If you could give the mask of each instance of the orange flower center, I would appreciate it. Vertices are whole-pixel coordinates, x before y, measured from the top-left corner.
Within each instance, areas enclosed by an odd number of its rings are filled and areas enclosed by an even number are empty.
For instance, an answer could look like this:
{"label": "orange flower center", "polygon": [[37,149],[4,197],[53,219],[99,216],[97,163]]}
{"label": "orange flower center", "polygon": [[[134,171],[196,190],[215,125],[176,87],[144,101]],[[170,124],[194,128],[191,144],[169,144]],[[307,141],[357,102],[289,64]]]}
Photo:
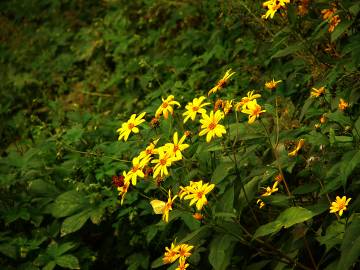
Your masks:
{"label": "orange flower center", "polygon": [[225,86],[227,82],[225,81],[227,80],[223,80],[223,79],[219,81],[217,85],[220,89],[221,88]]}
{"label": "orange flower center", "polygon": [[163,108],[166,108],[168,106],[168,102],[163,102],[162,105]]}
{"label": "orange flower center", "polygon": [[198,192],[197,195],[197,196],[200,200],[203,196],[203,192]]}
{"label": "orange flower center", "polygon": [[198,106],[194,106],[193,105],[192,110],[196,112],[197,110],[198,112],[199,108]]}
{"label": "orange flower center", "polygon": [[167,158],[162,158],[164,159],[160,159],[159,163],[164,166],[164,164],[165,166],[167,162]]}
{"label": "orange flower center", "polygon": [[214,122],[210,123],[210,125],[208,127],[209,130],[211,130],[215,129],[217,124]]}
{"label": "orange flower center", "polygon": [[179,150],[179,146],[178,145],[174,145],[173,152],[177,152]]}
{"label": "orange flower center", "polygon": [[345,208],[345,202],[341,201],[338,201],[337,205],[338,203],[338,209],[340,210]]}
{"label": "orange flower center", "polygon": [[130,130],[134,128],[135,127],[134,123],[129,123],[128,125],[128,129],[130,129]]}
{"label": "orange flower center", "polygon": [[252,110],[252,115],[256,115],[256,116],[260,115],[261,111],[261,107],[260,106],[256,106],[256,108],[254,108],[253,112]]}
{"label": "orange flower center", "polygon": [[131,171],[135,173],[139,168],[139,165],[135,165],[132,169]]}

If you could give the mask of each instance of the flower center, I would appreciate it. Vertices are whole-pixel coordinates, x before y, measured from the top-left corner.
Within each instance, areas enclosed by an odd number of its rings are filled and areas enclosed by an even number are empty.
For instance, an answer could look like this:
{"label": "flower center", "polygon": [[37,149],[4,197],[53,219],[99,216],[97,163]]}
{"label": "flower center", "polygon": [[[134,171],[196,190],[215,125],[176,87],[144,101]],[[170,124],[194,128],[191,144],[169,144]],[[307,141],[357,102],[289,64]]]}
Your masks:
{"label": "flower center", "polygon": [[339,201],[341,202],[338,202],[338,209],[340,210],[344,208],[345,208],[345,203],[343,201]]}
{"label": "flower center", "polygon": [[129,123],[128,125],[128,129],[130,129],[130,130],[134,128],[135,127],[134,123]]}
{"label": "flower center", "polygon": [[200,200],[203,196],[203,192],[198,192],[197,195],[197,196]]}
{"label": "flower center", "polygon": [[139,165],[135,165],[132,169],[131,171],[135,173],[139,168]]}
{"label": "flower center", "polygon": [[162,158],[164,159],[160,159],[159,163],[164,166],[165,164],[166,166],[167,158]]}
{"label": "flower center", "polygon": [[253,109],[252,115],[256,115],[256,116],[260,115],[261,111],[261,107],[259,106],[255,106],[257,107]]}
{"label": "flower center", "polygon": [[197,110],[198,112],[199,108],[198,106],[194,106],[193,105],[192,110],[196,112]]}
{"label": "flower center", "polygon": [[168,102],[163,102],[162,107],[165,108],[168,106]]}
{"label": "flower center", "polygon": [[179,150],[179,146],[178,145],[174,145],[173,152],[177,152]]}
{"label": "flower center", "polygon": [[214,122],[210,123],[210,125],[208,127],[209,131],[210,130],[216,129],[215,128],[217,124]]}
{"label": "flower center", "polygon": [[217,85],[218,85],[219,88],[221,88],[225,86],[226,84],[226,80],[220,80]]}

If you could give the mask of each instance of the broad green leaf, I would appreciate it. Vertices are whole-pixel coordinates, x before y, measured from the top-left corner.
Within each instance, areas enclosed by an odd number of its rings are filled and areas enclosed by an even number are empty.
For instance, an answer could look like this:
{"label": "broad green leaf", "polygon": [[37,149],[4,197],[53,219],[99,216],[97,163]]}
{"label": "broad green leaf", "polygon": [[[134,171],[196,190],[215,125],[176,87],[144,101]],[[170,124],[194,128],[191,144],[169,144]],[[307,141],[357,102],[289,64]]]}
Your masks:
{"label": "broad green leaf", "polygon": [[256,238],[264,236],[275,233],[279,231],[280,231],[283,226],[283,224],[279,221],[273,221],[259,227],[258,228],[255,233],[253,237]]}
{"label": "broad green leaf", "polygon": [[355,266],[355,264],[360,255],[360,217],[357,215],[355,215],[353,220],[346,230],[344,236],[344,238],[341,247],[341,255],[340,260],[337,267],[337,270],[348,269],[349,269],[353,266]]}
{"label": "broad green leaf", "polygon": [[322,236],[315,237],[320,243],[321,244],[326,246],[326,250],[327,252],[333,247],[336,245],[340,245],[342,242],[345,230],[345,224],[340,222],[336,220],[331,223],[326,229],[326,233]]}
{"label": "broad green leaf", "polygon": [[228,176],[229,172],[234,166],[235,165],[231,162],[221,162],[216,168],[211,178],[211,182],[217,185],[218,184],[222,181]]}
{"label": "broad green leaf", "polygon": [[52,215],[58,218],[68,216],[82,209],[86,206],[87,202],[87,201],[83,193],[75,191],[76,190],[73,190],[63,193],[57,197],[52,207]]}
{"label": "broad green leaf", "polygon": [[29,191],[40,196],[49,196],[54,197],[58,195],[59,191],[54,184],[47,182],[43,180],[39,179],[40,180],[35,180],[30,182],[29,185]]}
{"label": "broad green leaf", "polygon": [[91,210],[86,210],[72,216],[66,218],[63,223],[61,229],[61,236],[64,236],[70,233],[72,233],[80,229],[90,217],[91,215]]}
{"label": "broad green leaf", "polygon": [[70,144],[79,141],[83,135],[84,131],[80,126],[76,126],[68,130],[64,136],[64,141],[67,143],[65,144]]}
{"label": "broad green leaf", "polygon": [[73,269],[80,269],[79,262],[77,258],[75,256],[71,255],[63,255],[61,256],[56,258],[55,260],[56,264],[64,268]]}
{"label": "broad green leaf", "polygon": [[234,238],[226,234],[224,235],[219,235],[214,238],[211,243],[210,246],[209,261],[212,266],[214,270],[223,270],[227,269],[227,268],[230,263],[231,256],[233,252],[234,245],[235,243]]}

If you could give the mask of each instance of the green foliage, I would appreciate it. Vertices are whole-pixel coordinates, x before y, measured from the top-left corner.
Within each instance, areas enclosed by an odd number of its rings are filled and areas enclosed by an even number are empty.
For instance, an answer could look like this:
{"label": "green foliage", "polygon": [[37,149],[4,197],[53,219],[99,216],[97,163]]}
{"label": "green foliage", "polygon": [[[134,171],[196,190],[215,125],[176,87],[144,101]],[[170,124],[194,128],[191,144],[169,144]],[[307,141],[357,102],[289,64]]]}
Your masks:
{"label": "green foliage", "polygon": [[[2,68],[0,74],[0,150],[0,269],[135,269],[165,268],[162,259],[165,249],[174,241],[194,246],[187,261],[192,269],[354,269],[359,266],[360,243],[359,198],[360,155],[359,68],[360,64],[359,1],[335,1],[341,22],[329,33],[329,21],[322,19],[321,10],[333,8],[330,1],[309,1],[306,14],[299,14],[299,6],[303,1],[292,1],[276,13],[273,19],[263,20],[262,1],[207,1],[115,0],[93,1],[8,0],[0,2],[0,60]],[[266,111],[252,124],[247,123],[247,115],[234,108],[221,122],[226,129],[227,134],[208,143],[199,135],[199,122],[183,122],[184,106],[196,97],[204,96],[230,67],[236,73],[224,88],[207,99],[207,111],[212,110],[217,99],[239,102],[251,89],[262,96],[256,100]],[[151,175],[130,187],[122,205],[112,177],[132,168],[131,161],[154,140],[159,138],[158,146],[170,142],[176,130],[180,136],[188,129],[192,135],[185,141],[191,146],[183,152],[184,158],[169,168],[169,176],[160,183],[155,182]],[[149,202],[154,199],[166,201],[168,189],[174,195],[179,193],[180,188],[200,179],[216,186],[207,196],[208,204],[201,210],[202,220],[195,220],[193,215],[197,210],[186,201],[176,198],[168,223],[161,221],[161,216],[154,213]],[[132,134],[126,142],[117,140],[116,130],[135,113],[147,112],[139,134]],[[161,116],[158,129],[150,123],[162,99],[171,94],[183,106],[166,120]],[[336,196],[352,198],[342,216],[328,212]],[[271,187],[279,173],[285,180],[279,182],[277,193],[263,197],[266,187]],[[264,89],[264,83],[273,79],[282,81],[274,90]],[[310,96],[311,88],[326,88],[325,94],[317,98]],[[289,155],[301,138],[306,142],[293,157]],[[350,104],[345,110],[338,109],[341,98]],[[261,209],[259,198],[265,205]]]}

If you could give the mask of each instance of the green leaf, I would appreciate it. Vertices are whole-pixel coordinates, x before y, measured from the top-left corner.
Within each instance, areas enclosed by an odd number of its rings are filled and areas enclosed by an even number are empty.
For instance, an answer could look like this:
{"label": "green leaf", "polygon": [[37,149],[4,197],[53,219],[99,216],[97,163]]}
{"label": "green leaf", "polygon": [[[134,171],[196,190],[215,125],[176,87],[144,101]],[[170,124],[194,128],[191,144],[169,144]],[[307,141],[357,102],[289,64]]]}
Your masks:
{"label": "green leaf", "polygon": [[213,268],[213,269],[218,270],[225,270],[229,266],[233,251],[234,245],[235,243],[234,238],[229,235],[225,234],[226,235],[219,235],[214,238],[211,243],[210,246],[209,261]]}
{"label": "green leaf", "polygon": [[65,144],[70,144],[76,142],[78,142],[82,137],[84,132],[83,128],[79,126],[76,126],[68,130],[64,136],[64,141],[67,143]]}
{"label": "green leaf", "polygon": [[222,181],[228,176],[229,172],[234,166],[235,165],[231,162],[221,162],[216,168],[211,178],[211,182],[217,185],[218,184]]}
{"label": "green leaf", "polygon": [[52,261],[48,263],[41,269],[44,270],[51,270],[55,268],[56,264],[56,262],[54,261]]}
{"label": "green leaf", "polygon": [[336,220],[337,221],[334,221],[327,227],[325,235],[316,237],[316,238],[320,243],[321,244],[326,246],[326,252],[327,252],[333,247],[336,245],[340,245],[343,239],[344,234],[345,230],[345,224],[340,222]]}
{"label": "green leaf", "polygon": [[71,255],[64,255],[55,259],[56,264],[64,268],[73,269],[80,269],[79,262],[77,258],[75,256]]}
{"label": "green leaf", "polygon": [[290,45],[284,49],[278,51],[270,58],[278,58],[286,56],[294,53],[298,51],[303,49],[304,48],[304,44],[303,43],[299,43],[299,44]]}
{"label": "green leaf", "polygon": [[288,228],[298,223],[300,223],[306,221],[310,219],[314,216],[318,214],[311,211],[302,207],[290,207],[282,212],[277,218],[276,220],[267,224],[260,226],[256,231],[254,235],[254,239],[255,238],[259,237],[278,232],[282,227],[287,228]]}
{"label": "green leaf", "polygon": [[331,34],[331,43],[332,43],[338,39],[352,24],[353,22],[348,20],[346,21],[342,21],[336,26],[334,30]]}
{"label": "green leaf", "polygon": [[355,264],[360,255],[360,218],[357,214],[355,216],[349,227],[346,229],[343,241],[341,247],[341,255],[340,260],[337,267],[337,270],[348,269],[349,269],[353,266],[355,266]]}
{"label": "green leaf", "polygon": [[49,196],[54,197],[58,195],[59,191],[54,184],[38,179],[40,180],[35,180],[30,182],[29,185],[29,190],[30,192],[38,195],[39,196],[44,196],[48,197]]}
{"label": "green leaf", "polygon": [[234,194],[234,187],[232,184],[224,193],[216,204],[216,212],[224,212],[233,213]]}
{"label": "green leaf", "polygon": [[65,219],[62,225],[61,230],[61,236],[64,236],[70,233],[72,233],[80,229],[90,217],[91,215],[91,210],[86,210],[74,215],[69,217]]}
{"label": "green leaf", "polygon": [[64,193],[58,196],[55,201],[52,207],[52,215],[57,218],[64,217],[68,216],[76,212],[77,212],[85,207],[87,203],[85,196],[81,193],[74,190],[72,190]]}

